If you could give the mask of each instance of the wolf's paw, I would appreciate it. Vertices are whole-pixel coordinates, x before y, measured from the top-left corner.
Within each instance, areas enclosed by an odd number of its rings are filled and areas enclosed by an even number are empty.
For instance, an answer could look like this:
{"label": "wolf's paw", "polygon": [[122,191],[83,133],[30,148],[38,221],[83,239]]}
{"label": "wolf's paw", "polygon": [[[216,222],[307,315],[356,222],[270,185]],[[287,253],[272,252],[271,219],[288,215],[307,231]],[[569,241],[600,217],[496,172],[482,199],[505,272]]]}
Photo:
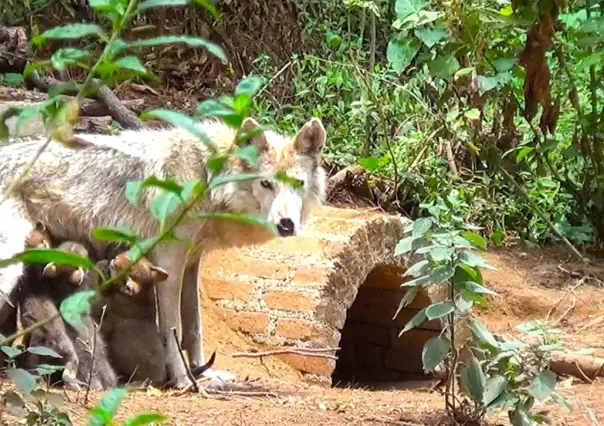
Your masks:
{"label": "wolf's paw", "polygon": [[208,369],[202,373],[202,377],[208,378],[212,380],[217,380],[225,382],[230,382],[235,380],[236,376],[232,373],[228,371],[224,370]]}

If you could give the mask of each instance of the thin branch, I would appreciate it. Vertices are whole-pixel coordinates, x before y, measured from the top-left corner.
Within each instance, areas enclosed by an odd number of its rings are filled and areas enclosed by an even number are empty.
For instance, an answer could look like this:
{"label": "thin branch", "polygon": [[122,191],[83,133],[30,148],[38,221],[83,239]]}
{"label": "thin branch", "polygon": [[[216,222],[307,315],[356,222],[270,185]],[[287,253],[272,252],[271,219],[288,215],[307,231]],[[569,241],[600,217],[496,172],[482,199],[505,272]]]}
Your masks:
{"label": "thin branch", "polygon": [[176,327],[174,327],[170,330],[172,330],[173,336],[175,341],[182,361],[185,367],[188,378],[192,381],[192,386],[196,393],[200,393],[200,389],[187,363],[181,346]]}
{"label": "thin branch", "polygon": [[249,358],[261,358],[267,356],[286,354],[295,354],[305,356],[323,358],[338,360],[337,356],[325,353],[328,352],[333,352],[338,350],[341,348],[284,348],[280,349],[261,352],[241,352],[230,354],[234,358],[238,358],[242,357]]}

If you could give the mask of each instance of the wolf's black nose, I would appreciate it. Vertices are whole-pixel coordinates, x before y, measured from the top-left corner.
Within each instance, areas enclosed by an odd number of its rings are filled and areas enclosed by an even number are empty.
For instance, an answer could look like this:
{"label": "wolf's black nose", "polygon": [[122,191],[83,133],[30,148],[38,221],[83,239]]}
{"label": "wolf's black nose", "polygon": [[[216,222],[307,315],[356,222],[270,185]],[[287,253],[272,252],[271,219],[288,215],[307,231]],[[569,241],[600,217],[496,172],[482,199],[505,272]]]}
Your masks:
{"label": "wolf's black nose", "polygon": [[295,226],[292,220],[288,218],[282,218],[284,219],[280,219],[279,223],[277,225],[277,229],[280,235],[284,237],[294,235],[294,230]]}

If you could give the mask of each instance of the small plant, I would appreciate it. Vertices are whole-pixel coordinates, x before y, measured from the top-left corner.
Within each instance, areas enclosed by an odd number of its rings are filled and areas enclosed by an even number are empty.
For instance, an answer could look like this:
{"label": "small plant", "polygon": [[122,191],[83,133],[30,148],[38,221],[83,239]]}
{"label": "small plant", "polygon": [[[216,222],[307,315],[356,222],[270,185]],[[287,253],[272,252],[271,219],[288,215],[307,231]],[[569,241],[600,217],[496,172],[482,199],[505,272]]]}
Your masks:
{"label": "small plant", "polygon": [[[447,296],[444,301],[435,303],[421,310],[403,328],[401,335],[428,320],[441,320],[444,326],[440,335],[427,341],[422,352],[424,371],[429,372],[444,366],[448,375],[445,392],[446,410],[452,418],[461,422],[476,422],[495,409],[508,409],[510,420],[514,426],[544,423],[548,417],[545,412],[532,412],[534,400],[542,401],[550,396],[567,409],[571,407],[561,396],[553,392],[556,382],[556,375],[549,370],[548,353],[562,346],[555,338],[556,330],[547,328],[547,324],[540,322],[523,324],[518,328],[533,338],[537,338],[538,342],[533,344],[518,342],[498,342],[481,323],[472,317],[470,310],[474,304],[485,307],[488,303],[487,297],[497,294],[484,286],[481,268],[495,269],[471,250],[476,248],[484,250],[487,245],[485,240],[470,229],[474,229],[441,205],[435,204],[429,208],[435,216],[416,220],[406,231],[412,233],[397,244],[395,255],[412,253],[422,258],[408,268],[406,275],[413,279],[401,285],[409,289],[403,298],[395,315],[412,302],[420,289],[429,286],[441,286],[445,288]],[[456,330],[462,316],[466,319],[475,338],[469,342],[456,342]],[[458,349],[464,346],[468,349],[462,352]]]}

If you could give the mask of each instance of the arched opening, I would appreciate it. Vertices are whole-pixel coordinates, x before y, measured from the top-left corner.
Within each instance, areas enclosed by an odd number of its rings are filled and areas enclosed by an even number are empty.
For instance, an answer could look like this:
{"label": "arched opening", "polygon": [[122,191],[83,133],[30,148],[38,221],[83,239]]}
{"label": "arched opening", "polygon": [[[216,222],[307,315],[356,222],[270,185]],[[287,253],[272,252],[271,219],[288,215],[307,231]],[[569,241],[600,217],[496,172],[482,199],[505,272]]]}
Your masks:
{"label": "arched opening", "polygon": [[424,373],[422,365],[422,350],[425,342],[438,334],[442,327],[440,321],[428,321],[400,336],[399,334],[407,322],[419,311],[432,303],[428,295],[420,291],[413,302],[405,308],[393,319],[407,288],[401,288],[400,284],[409,278],[403,277],[404,269],[397,265],[380,265],[373,269],[359,289],[354,302],[348,311],[341,337],[339,357],[332,378],[334,386],[360,386],[374,388],[393,387],[414,387],[432,378]]}

